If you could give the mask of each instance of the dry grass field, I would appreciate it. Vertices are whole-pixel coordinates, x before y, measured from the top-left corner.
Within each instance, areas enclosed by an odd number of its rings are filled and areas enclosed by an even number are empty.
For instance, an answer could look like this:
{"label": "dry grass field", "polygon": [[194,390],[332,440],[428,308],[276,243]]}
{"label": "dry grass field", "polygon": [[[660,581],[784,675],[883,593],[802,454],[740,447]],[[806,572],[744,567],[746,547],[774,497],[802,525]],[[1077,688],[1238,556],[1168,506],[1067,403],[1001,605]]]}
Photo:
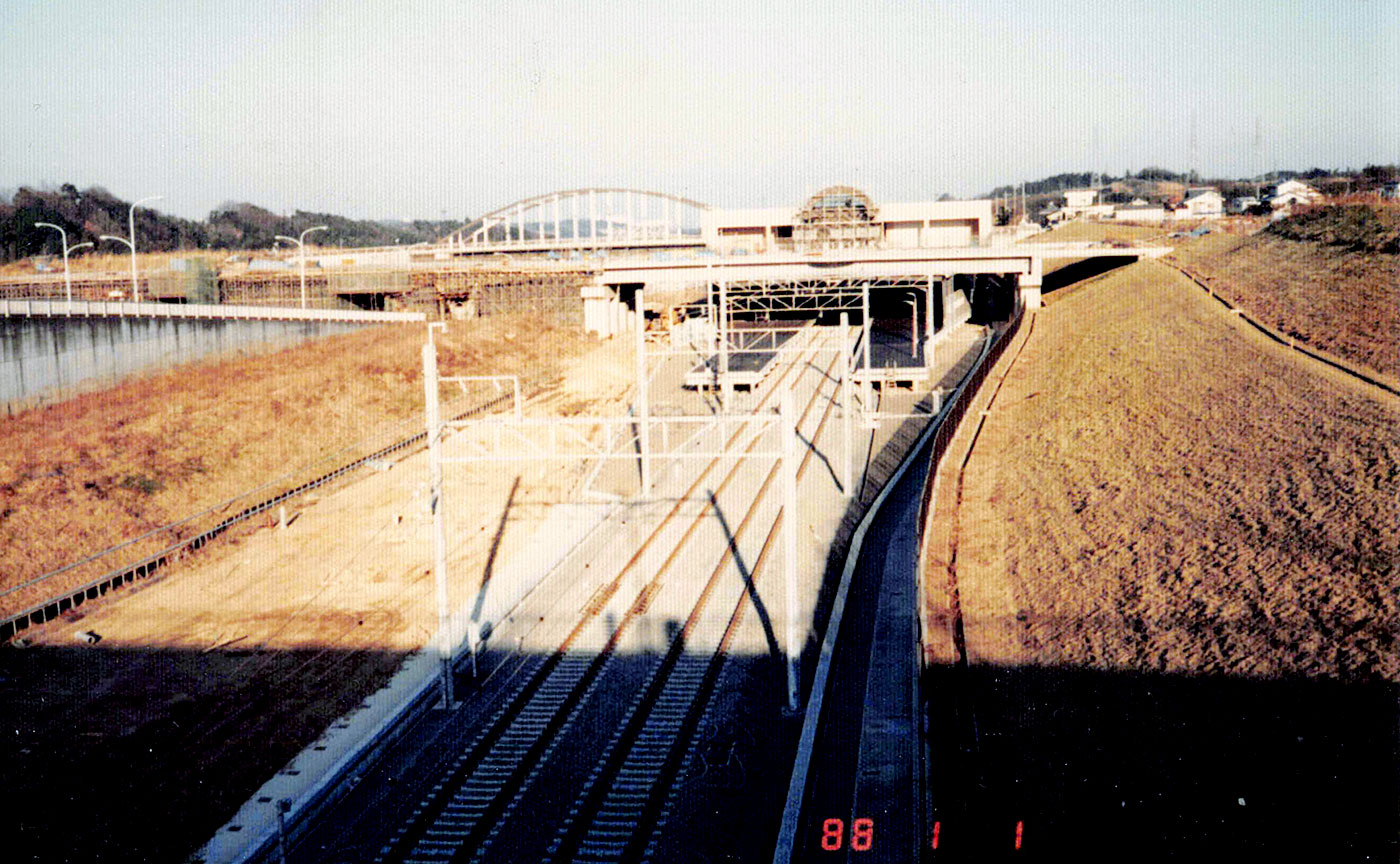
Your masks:
{"label": "dry grass field", "polygon": [[[8,588],[53,571],[80,558],[227,501],[280,477],[279,487],[303,481],[417,429],[423,401],[419,347],[425,338],[421,326],[392,326],[334,336],[273,353],[200,363],[130,380],[118,386],[0,420],[0,588]],[[589,340],[571,330],[505,318],[454,323],[439,341],[442,374],[491,374],[521,371],[532,387],[557,383],[569,359],[583,352]],[[101,567],[89,567],[2,598],[0,608],[20,608],[92,578]],[[173,539],[166,532],[99,563],[108,569],[152,551]],[[253,496],[226,509],[233,513],[260,498]]]}
{"label": "dry grass field", "polygon": [[1134,860],[1395,860],[1400,829],[1400,568],[1400,400],[1271,342],[1166,265],[1148,260],[1067,291],[1028,322],[967,414],[988,410],[984,426],[965,422],[944,463],[927,535],[926,610],[935,800],[948,802],[945,818],[993,836],[1024,819],[1027,853],[1110,861],[1131,849]]}
{"label": "dry grass field", "polygon": [[1289,356],[1228,322],[1216,305],[1179,275],[1147,261],[1120,271],[1044,310],[968,463],[960,523],[957,572],[970,657],[987,662],[1073,663],[1094,668],[1400,680],[1400,572],[1400,505],[1393,486],[1400,464],[1400,401]]}

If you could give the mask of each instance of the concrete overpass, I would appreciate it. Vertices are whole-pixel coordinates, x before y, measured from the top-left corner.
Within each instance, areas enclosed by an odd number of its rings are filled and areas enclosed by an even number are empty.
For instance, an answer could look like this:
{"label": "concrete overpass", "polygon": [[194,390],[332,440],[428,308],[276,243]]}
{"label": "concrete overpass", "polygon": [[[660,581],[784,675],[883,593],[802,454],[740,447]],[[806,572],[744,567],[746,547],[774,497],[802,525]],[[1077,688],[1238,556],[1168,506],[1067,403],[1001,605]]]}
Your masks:
{"label": "concrete overpass", "polygon": [[1076,243],[1015,244],[1009,242],[975,246],[887,249],[832,250],[814,255],[780,251],[756,255],[707,255],[679,260],[641,257],[619,257],[595,262],[595,276],[582,290],[585,328],[606,337],[631,327],[627,314],[619,314],[620,307],[628,307],[630,294],[643,287],[650,295],[676,299],[704,297],[708,286],[724,283],[746,286],[763,285],[774,299],[811,300],[804,308],[820,309],[852,308],[829,296],[865,284],[877,291],[885,284],[907,290],[909,280],[922,281],[929,297],[938,285],[938,299],[929,302],[930,327],[935,316],[955,324],[971,315],[967,288],[980,277],[995,277],[1003,286],[1013,282],[1029,308],[1039,307],[1045,260],[1062,259],[1159,257],[1170,251],[1169,247],[1114,247]]}
{"label": "concrete overpass", "polygon": [[[982,277],[994,278],[1003,286],[1013,281],[1028,305],[1038,306],[1045,260],[1105,257],[1156,257],[1168,251],[1165,247],[1116,248],[1084,243],[1019,244],[993,226],[991,201],[877,202],[855,187],[832,185],[797,206],[726,210],[670,194],[619,188],[577,189],[535,196],[493,210],[453,233],[439,245],[413,250],[420,267],[484,262],[488,256],[513,268],[557,267],[562,258],[589,274],[581,286],[584,328],[606,337],[632,328],[635,309],[630,298],[641,288],[650,296],[680,301],[704,299],[711,286],[724,282],[795,300],[787,310],[833,308],[842,292],[861,282],[878,291],[886,282],[907,291],[910,279],[922,280],[928,298],[939,284],[939,298],[928,302],[929,323],[965,319],[970,303],[959,303],[958,292]],[[825,285],[835,294],[824,298]]]}

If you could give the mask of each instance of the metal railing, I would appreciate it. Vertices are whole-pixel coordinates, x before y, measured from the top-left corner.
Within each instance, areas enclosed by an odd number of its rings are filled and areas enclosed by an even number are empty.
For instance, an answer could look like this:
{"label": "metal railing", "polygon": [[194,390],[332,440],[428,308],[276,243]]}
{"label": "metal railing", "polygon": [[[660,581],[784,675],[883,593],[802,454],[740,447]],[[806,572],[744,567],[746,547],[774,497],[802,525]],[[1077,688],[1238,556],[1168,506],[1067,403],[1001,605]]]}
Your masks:
{"label": "metal railing", "polygon": [[388,312],[365,310],[322,309],[262,306],[205,304],[173,304],[153,302],[101,301],[49,299],[0,299],[0,316],[85,317],[147,317],[208,319],[332,321],[378,323],[425,322],[427,314],[420,312]]}

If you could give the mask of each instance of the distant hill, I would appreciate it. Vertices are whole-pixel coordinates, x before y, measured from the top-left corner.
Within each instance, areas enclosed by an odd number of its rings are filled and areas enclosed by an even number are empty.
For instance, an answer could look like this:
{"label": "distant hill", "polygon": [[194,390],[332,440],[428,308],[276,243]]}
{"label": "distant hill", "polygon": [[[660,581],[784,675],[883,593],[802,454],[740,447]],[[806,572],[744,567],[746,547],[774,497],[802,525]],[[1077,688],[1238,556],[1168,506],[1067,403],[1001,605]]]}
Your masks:
{"label": "distant hill", "polygon": [[[329,230],[309,236],[318,244],[346,247],[385,246],[433,241],[461,226],[465,220],[428,221],[355,220],[332,214],[298,211],[286,217],[249,203],[232,202],[219,207],[203,221],[193,221],[138,207],[135,217],[139,248],[143,251],[172,251],[202,249],[266,249],[272,247],[276,235],[298,236],[306,228],[325,224]],[[8,203],[0,200],[0,264],[38,254],[61,254],[61,240],[53,229],[35,227],[36,221],[57,224],[67,230],[69,246],[88,241],[96,243],[100,234],[127,237],[129,202],[120,199],[98,185],[81,190],[68,183],[55,190],[21,187]]]}

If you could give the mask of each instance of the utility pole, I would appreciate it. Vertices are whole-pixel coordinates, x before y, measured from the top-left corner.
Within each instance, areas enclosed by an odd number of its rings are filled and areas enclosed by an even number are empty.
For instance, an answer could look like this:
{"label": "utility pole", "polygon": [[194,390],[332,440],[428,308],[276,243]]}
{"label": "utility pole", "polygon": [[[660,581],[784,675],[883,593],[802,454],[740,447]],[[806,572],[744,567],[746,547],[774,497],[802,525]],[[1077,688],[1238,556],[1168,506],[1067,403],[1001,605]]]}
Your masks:
{"label": "utility pole", "polygon": [[786,628],[785,637],[788,710],[794,712],[799,709],[797,667],[800,660],[797,632],[797,595],[798,549],[797,538],[798,504],[796,486],[798,441],[792,390],[783,390],[780,403],[782,446],[782,463],[784,498],[783,523],[783,537],[786,581],[785,588],[785,610]]}
{"label": "utility pole", "polygon": [[429,340],[422,348],[424,371],[427,435],[429,448],[430,506],[433,518],[434,558],[433,564],[438,621],[438,644],[441,708],[450,709],[454,704],[450,611],[446,567],[446,539],[443,508],[443,481],[441,455],[441,441],[443,426],[440,417],[436,352],[429,329]]}
{"label": "utility pole", "polygon": [[636,320],[635,325],[635,337],[637,376],[637,410],[641,487],[643,499],[651,492],[651,470],[649,428],[649,403],[647,366],[645,352],[645,308],[644,289],[637,289],[635,293]]}

